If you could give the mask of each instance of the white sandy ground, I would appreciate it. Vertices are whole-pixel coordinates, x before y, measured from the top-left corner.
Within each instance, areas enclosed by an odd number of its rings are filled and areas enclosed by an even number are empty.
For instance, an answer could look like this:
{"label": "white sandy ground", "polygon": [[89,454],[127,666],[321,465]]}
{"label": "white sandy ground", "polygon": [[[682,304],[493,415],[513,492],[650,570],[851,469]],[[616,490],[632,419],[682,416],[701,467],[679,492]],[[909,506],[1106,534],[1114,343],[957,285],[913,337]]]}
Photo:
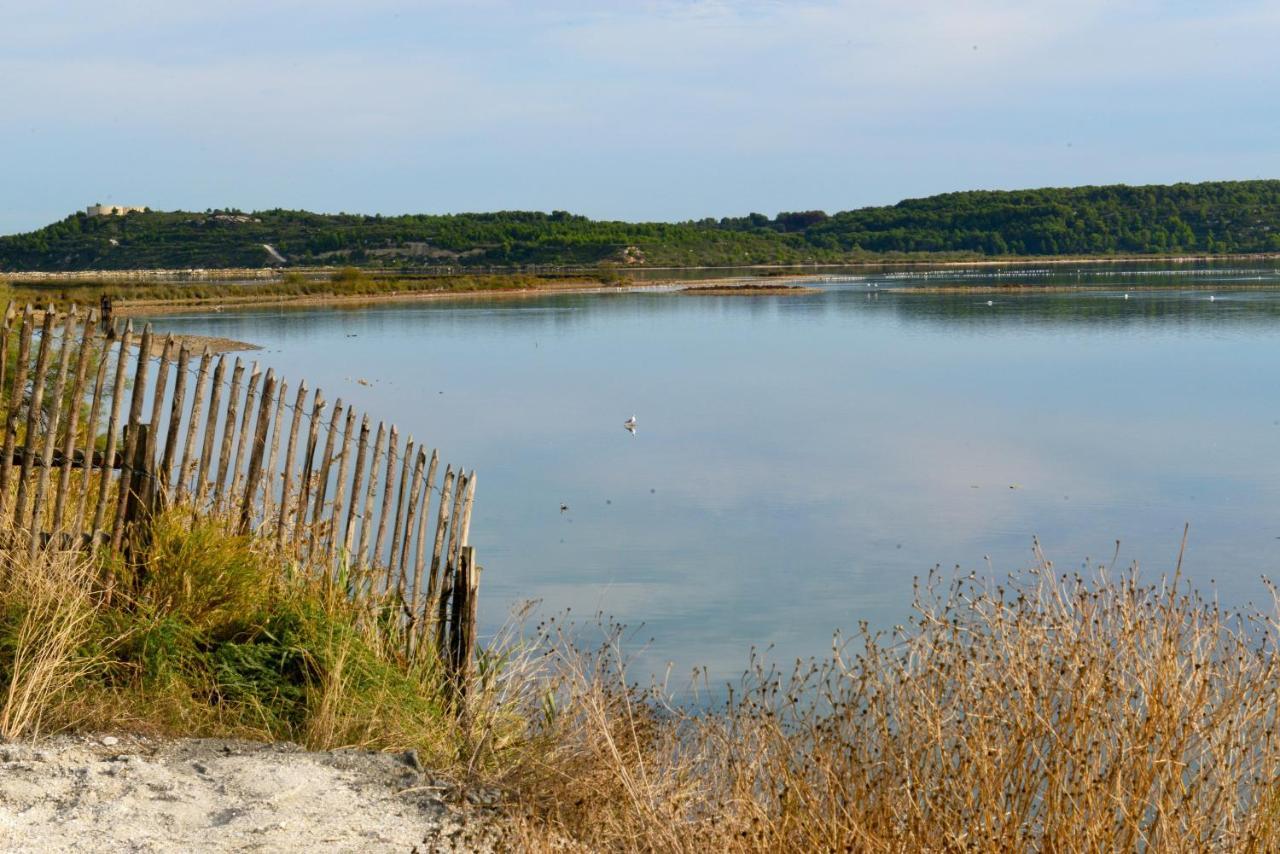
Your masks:
{"label": "white sandy ground", "polygon": [[347,751],[313,753],[294,746],[215,740],[152,741],[138,737],[68,737],[39,742],[0,744],[0,852],[308,852],[312,854],[347,852],[426,852],[485,851],[494,849],[491,815],[479,807],[455,808],[445,803],[444,786],[418,767],[416,756]]}

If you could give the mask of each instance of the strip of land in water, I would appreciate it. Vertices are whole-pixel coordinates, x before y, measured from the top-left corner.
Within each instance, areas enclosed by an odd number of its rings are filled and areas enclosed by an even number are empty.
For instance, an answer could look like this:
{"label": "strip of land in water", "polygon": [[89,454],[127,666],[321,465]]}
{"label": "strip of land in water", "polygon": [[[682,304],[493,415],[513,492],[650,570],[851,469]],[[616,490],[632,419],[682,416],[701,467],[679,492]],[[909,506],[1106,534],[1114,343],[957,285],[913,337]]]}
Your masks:
{"label": "strip of land in water", "polygon": [[810,294],[822,292],[820,288],[795,285],[769,284],[746,284],[728,283],[716,284],[700,284],[681,288],[675,292],[686,295],[705,296],[739,296],[743,297]]}
{"label": "strip of land in water", "polygon": [[[280,272],[266,269],[105,271],[86,273],[15,273],[0,278],[16,304],[97,306],[106,296],[118,317],[138,317],[205,309],[219,310],[250,307],[353,306],[400,302],[538,297],[548,294],[608,294],[641,290],[707,296],[773,296],[812,293],[817,289],[800,284],[838,275],[830,265],[752,267],[747,274],[730,274],[729,268],[608,269],[561,274],[516,273],[439,275],[353,269]],[[930,284],[920,281],[889,289],[901,294],[964,294],[1063,293],[1121,289],[1136,292],[1176,289],[1255,290],[1275,287],[1272,283],[1206,281],[1173,277],[1166,283],[1100,283],[1054,284],[1016,281],[964,284]],[[1037,257],[976,260],[939,260],[896,263],[870,262],[838,265],[839,269],[876,271],[973,268],[1005,268],[1019,264],[1054,265],[1104,265],[1135,262],[1177,264],[1231,261],[1275,261],[1279,254],[1106,257]],[[198,351],[207,346],[215,353],[255,349],[257,345],[219,337],[183,336],[183,343]],[[726,275],[689,280],[675,277],[680,273],[714,273],[718,269]],[[641,273],[669,273],[672,277],[636,278]]]}
{"label": "strip of land in water", "polygon": [[[672,280],[641,281],[615,274],[550,276],[524,274],[405,277],[372,274],[352,270],[317,279],[289,276],[276,280],[175,282],[151,278],[102,279],[77,277],[35,279],[28,275],[11,277],[9,288],[16,303],[95,306],[108,297],[117,316],[152,315],[210,307],[217,311],[226,308],[281,305],[295,306],[345,305],[472,298],[520,298],[554,293],[571,294],[608,293],[634,290],[737,289],[746,293],[760,287],[761,277],[740,275],[687,282]],[[765,278],[769,292],[786,292],[786,282],[812,279],[812,275],[799,273]]]}

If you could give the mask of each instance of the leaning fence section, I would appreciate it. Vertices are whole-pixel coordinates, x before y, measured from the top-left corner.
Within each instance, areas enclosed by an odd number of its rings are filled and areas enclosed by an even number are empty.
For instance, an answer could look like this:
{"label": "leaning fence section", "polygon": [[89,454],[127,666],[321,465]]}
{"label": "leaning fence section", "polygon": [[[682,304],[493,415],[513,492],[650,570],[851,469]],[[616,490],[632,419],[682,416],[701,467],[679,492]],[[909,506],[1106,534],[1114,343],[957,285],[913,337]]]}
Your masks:
{"label": "leaning fence section", "polygon": [[475,597],[479,573],[468,539],[477,475],[441,461],[438,451],[397,429],[299,382],[295,385],[255,362],[191,349],[171,336],[159,340],[148,323],[138,332],[129,321],[102,334],[95,313],[17,310],[11,304],[0,323],[0,394],[4,403],[3,449],[0,453],[0,518],[9,550],[46,548],[108,549],[128,556],[157,510],[176,505],[228,519],[238,531],[265,539],[298,565],[387,596],[398,605],[410,648],[431,644],[456,671],[465,672],[475,643]]}

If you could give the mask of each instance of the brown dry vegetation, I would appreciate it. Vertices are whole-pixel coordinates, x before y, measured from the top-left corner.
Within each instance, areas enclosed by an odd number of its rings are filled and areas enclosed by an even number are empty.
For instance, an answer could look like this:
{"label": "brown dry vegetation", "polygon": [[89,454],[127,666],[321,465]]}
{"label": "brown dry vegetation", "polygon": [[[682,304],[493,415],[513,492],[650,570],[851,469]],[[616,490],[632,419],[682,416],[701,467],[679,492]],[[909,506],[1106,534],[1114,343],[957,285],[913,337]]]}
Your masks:
{"label": "brown dry vegetation", "polygon": [[309,276],[291,272],[281,278],[243,283],[212,280],[177,283],[153,281],[116,281],[92,279],[74,279],[45,282],[0,282],[0,299],[64,308],[72,304],[96,306],[101,296],[110,296],[118,306],[169,304],[248,304],[303,299],[314,301],[358,298],[379,299],[408,295],[489,293],[570,287],[590,287],[622,284],[627,279],[615,271],[606,270],[590,273],[556,276],[517,273],[493,274],[434,275],[417,277],[369,273],[353,268],[344,268],[329,275]]}
{"label": "brown dry vegetation", "polygon": [[0,735],[17,739],[66,730],[128,729],[168,735],[234,735],[328,747],[418,748],[425,760],[464,783],[497,787],[503,794],[513,850],[736,851],[1274,850],[1280,813],[1276,699],[1280,686],[1277,612],[1227,612],[1174,578],[1143,585],[1136,572],[1059,575],[1048,562],[999,586],[972,576],[949,580],[935,573],[918,585],[913,619],[886,637],[864,631],[825,658],[782,673],[758,659],[720,707],[704,710],[674,707],[661,690],[633,685],[627,675],[626,631],[605,625],[596,647],[583,648],[584,629],[553,620],[525,635],[519,619],[486,646],[465,704],[453,710],[430,655],[407,657],[378,597],[351,597],[351,579],[315,579],[248,538],[232,537],[216,523],[171,513],[157,522],[146,560],[119,574],[112,598],[101,595],[102,566],[67,554],[4,563],[0,586]]}
{"label": "brown dry vegetation", "polygon": [[852,645],[839,645],[828,659],[782,674],[757,661],[722,709],[702,714],[660,708],[626,684],[617,633],[588,656],[554,639],[544,681],[528,678],[523,717],[535,732],[517,761],[502,762],[529,849],[705,851],[967,851],[1056,850],[1267,851],[1277,846],[1279,751],[1275,705],[1280,681],[1276,615],[1228,613],[1172,580],[1145,587],[1134,572],[1088,578],[1058,575],[1046,564],[1000,588],[969,577],[948,584],[935,574],[919,588],[913,620],[886,639],[864,634]]}

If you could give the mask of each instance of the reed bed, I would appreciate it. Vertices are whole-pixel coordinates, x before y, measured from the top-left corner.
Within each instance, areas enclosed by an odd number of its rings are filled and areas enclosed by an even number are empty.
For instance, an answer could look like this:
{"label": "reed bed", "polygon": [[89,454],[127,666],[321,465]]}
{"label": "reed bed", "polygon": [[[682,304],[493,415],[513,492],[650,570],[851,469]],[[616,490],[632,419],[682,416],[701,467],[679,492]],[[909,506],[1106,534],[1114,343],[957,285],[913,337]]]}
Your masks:
{"label": "reed bed", "polygon": [[918,584],[913,619],[885,637],[863,630],[849,642],[837,641],[830,656],[783,673],[757,658],[721,708],[700,712],[671,706],[658,688],[641,689],[627,680],[623,630],[608,627],[598,648],[581,651],[575,633],[551,624],[532,647],[544,652],[508,672],[526,729],[522,738],[492,750],[516,820],[512,844],[526,850],[709,851],[1271,851],[1280,845],[1276,700],[1280,689],[1279,610],[1232,612],[1202,598],[1175,576],[1144,585],[1136,570],[1064,576],[1045,563],[1000,585],[971,576],[950,580],[935,572]]}

